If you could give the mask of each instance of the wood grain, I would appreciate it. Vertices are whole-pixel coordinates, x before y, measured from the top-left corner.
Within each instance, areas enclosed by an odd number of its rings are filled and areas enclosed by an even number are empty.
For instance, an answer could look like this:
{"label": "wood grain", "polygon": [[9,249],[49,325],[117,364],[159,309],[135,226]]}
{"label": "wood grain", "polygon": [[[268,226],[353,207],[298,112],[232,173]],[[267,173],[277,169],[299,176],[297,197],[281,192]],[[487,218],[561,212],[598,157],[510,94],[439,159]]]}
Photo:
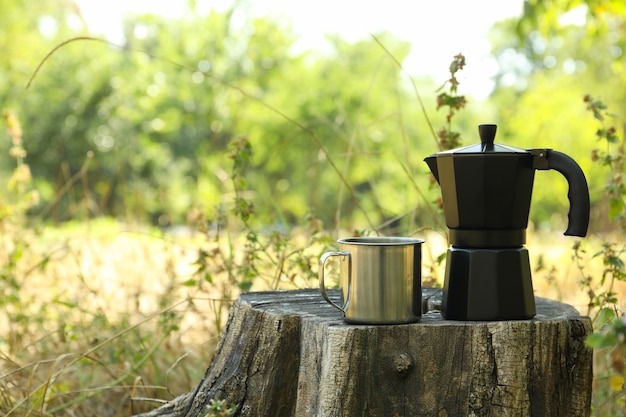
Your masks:
{"label": "wood grain", "polygon": [[[237,416],[294,416],[385,416],[538,416],[590,416],[593,353],[584,344],[584,339],[592,330],[590,319],[582,316],[571,306],[548,299],[536,298],[537,315],[533,320],[478,322],[444,321],[438,311],[441,303],[441,290],[423,289],[424,311],[421,322],[407,325],[351,325],[344,322],[339,311],[327,304],[316,290],[305,290],[249,293],[240,296],[231,309],[228,322],[213,360],[204,377],[193,391],[141,417],[200,417],[211,399],[219,399],[237,405]],[[331,296],[338,298],[339,292],[331,290]]]}

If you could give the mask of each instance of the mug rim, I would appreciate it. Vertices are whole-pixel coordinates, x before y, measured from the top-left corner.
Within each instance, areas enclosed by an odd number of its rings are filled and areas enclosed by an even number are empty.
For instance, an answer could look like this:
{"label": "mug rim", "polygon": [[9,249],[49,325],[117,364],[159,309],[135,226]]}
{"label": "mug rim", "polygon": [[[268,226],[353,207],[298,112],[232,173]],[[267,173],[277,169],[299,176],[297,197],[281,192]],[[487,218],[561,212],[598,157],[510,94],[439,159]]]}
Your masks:
{"label": "mug rim", "polygon": [[415,244],[421,244],[425,242],[423,239],[408,237],[388,236],[375,236],[371,237],[355,237],[341,238],[336,241],[341,244],[360,245],[366,245],[370,246],[374,245],[385,246],[406,245]]}

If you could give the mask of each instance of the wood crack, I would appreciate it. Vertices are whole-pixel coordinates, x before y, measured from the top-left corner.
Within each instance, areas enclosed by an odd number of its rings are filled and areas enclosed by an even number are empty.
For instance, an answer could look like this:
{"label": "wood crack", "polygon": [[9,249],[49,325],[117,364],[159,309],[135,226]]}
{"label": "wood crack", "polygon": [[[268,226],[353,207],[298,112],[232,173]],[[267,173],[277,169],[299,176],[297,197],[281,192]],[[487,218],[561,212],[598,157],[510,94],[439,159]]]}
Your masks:
{"label": "wood crack", "polygon": [[[242,294],[234,304],[217,351],[203,378],[193,391],[176,398],[166,405],[140,417],[198,417],[210,398],[219,398],[230,404],[237,403],[237,416],[272,417],[359,417],[419,416],[430,417],[461,416],[492,417],[497,415],[586,417],[590,414],[592,353],[584,344],[584,337],[592,331],[590,318],[577,316],[571,307],[551,300],[536,298],[538,314],[534,320],[491,322],[459,322],[443,320],[438,313],[425,314],[420,323],[392,326],[357,326],[344,323],[341,314],[323,302],[318,290],[305,290]],[[426,302],[434,306],[438,290],[429,290]]]}

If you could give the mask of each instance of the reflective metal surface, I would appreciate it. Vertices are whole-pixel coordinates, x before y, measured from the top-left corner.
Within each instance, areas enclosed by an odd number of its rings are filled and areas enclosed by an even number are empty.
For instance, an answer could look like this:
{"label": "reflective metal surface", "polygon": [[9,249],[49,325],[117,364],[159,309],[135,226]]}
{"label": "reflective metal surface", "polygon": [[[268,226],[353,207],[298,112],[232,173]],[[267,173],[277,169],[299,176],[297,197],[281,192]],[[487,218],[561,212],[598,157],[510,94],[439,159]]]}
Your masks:
{"label": "reflective metal surface", "polygon": [[[319,275],[321,292],[326,301],[343,312],[346,321],[353,323],[370,324],[380,324],[409,323],[419,321],[421,314],[421,245],[424,241],[420,239],[403,237],[356,237],[337,240],[340,246],[340,252],[326,252],[320,259]],[[340,288],[342,292],[342,306],[334,302],[326,295],[324,266],[330,257],[337,257],[340,264]]]}

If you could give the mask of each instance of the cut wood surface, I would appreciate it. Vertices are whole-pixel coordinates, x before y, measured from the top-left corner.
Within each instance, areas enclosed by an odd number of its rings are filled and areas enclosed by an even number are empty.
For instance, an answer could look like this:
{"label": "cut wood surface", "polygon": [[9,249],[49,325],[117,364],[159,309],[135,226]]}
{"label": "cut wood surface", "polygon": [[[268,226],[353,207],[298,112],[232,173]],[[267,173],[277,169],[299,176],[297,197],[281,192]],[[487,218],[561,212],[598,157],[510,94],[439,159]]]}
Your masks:
{"label": "cut wood surface", "polygon": [[[584,339],[592,330],[590,318],[581,316],[571,305],[536,297],[537,315],[533,320],[480,322],[444,321],[440,315],[441,289],[423,289],[424,313],[420,323],[401,325],[353,325],[344,323],[340,312],[326,303],[316,289],[303,290],[245,293],[231,307],[229,319],[214,357],[203,378],[192,392],[183,395],[141,417],[190,417],[203,416],[211,399],[218,399],[237,407],[237,416],[317,416],[321,417],[342,416],[431,416],[435,417],[456,416],[590,416],[593,353],[584,345]],[[339,292],[335,289],[329,293],[338,300]]]}

